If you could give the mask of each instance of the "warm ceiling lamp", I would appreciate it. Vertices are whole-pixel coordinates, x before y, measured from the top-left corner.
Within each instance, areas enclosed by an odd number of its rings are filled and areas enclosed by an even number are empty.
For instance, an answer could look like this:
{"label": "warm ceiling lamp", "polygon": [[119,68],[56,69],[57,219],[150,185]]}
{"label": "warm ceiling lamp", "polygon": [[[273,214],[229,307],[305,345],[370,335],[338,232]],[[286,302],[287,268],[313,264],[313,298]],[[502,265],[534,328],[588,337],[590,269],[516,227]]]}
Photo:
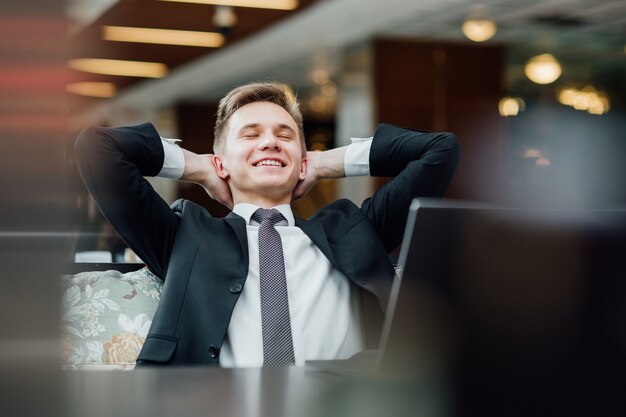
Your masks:
{"label": "warm ceiling lamp", "polygon": [[542,156],[541,152],[537,149],[533,148],[531,148],[524,151],[523,156],[525,158],[538,158]]}
{"label": "warm ceiling lamp", "polygon": [[76,82],[67,84],[66,91],[73,94],[92,97],[107,98],[113,97],[116,92],[116,88],[113,83],[105,82]]}
{"label": "warm ceiling lamp", "polygon": [[497,30],[496,23],[490,19],[487,9],[483,4],[476,4],[471,9],[467,17],[462,26],[462,32],[467,38],[475,42],[484,42],[492,38],[495,34]]}
{"label": "warm ceiling lamp", "polygon": [[498,106],[500,115],[504,117],[517,116],[519,112],[524,110],[525,105],[524,101],[518,98],[512,97],[503,97],[499,102]]}
{"label": "warm ceiling lamp", "polygon": [[219,28],[226,29],[234,27],[237,22],[238,18],[234,11],[233,7],[229,6],[216,6],[215,9],[212,20],[215,26]]}
{"label": "warm ceiling lamp", "polygon": [[163,78],[167,73],[167,67],[161,63],[104,59],[91,59],[84,58],[80,59],[73,59],[68,62],[68,67],[79,71],[100,74],[125,76],[154,78]]}
{"label": "warm ceiling lamp", "polygon": [[158,44],[176,45],[206,47],[219,47],[223,45],[224,41],[224,36],[218,33],[208,32],[163,29],[131,27],[109,26],[103,26],[103,39],[110,41],[132,42]]}
{"label": "warm ceiling lamp", "polygon": [[281,10],[295,10],[298,6],[298,0],[161,0],[164,1],[181,2],[186,3],[207,4],[221,6],[245,7],[252,8],[274,9]]}
{"label": "warm ceiling lamp", "polygon": [[465,36],[469,39],[475,42],[483,42],[488,40],[492,38],[495,34],[497,30],[496,22],[488,19],[468,19],[463,23],[462,27],[462,31]]}
{"label": "warm ceiling lamp", "polygon": [[324,84],[329,81],[330,77],[329,71],[325,69],[321,68],[317,68],[319,69],[316,69],[312,72],[311,77],[314,83],[320,85]]}
{"label": "warm ceiling lamp", "polygon": [[580,90],[570,87],[560,89],[557,94],[557,99],[561,104],[569,106],[577,110],[581,110],[586,111],[591,114],[600,115],[609,111],[610,105],[608,97],[606,93],[597,90],[592,86],[586,86]]}
{"label": "warm ceiling lamp", "polygon": [[549,84],[557,80],[560,76],[562,72],[561,66],[552,54],[543,54],[531,58],[527,63],[525,67],[525,74],[530,80],[538,84]]}

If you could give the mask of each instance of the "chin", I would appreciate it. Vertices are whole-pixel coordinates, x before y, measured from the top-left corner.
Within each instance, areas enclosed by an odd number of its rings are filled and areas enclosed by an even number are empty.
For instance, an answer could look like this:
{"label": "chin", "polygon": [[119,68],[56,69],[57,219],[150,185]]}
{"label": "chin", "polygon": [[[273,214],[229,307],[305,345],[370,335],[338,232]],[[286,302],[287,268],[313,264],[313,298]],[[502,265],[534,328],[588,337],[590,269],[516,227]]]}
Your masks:
{"label": "chin", "polygon": [[265,179],[261,178],[258,178],[254,185],[256,189],[264,189],[274,191],[284,190],[285,194],[291,194],[297,182],[295,183],[292,181],[286,181],[285,179],[273,178],[269,178]]}

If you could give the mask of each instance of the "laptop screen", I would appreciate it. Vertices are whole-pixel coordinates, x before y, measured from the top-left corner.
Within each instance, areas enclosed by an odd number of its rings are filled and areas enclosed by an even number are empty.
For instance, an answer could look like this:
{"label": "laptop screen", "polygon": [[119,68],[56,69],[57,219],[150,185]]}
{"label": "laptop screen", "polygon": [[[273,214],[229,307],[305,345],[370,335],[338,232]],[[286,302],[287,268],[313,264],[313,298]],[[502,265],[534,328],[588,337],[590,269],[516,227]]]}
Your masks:
{"label": "laptop screen", "polygon": [[445,395],[452,396],[458,410],[477,412],[500,410],[504,415],[515,411],[534,412],[534,406],[573,404],[572,392],[583,392],[590,396],[611,391],[612,383],[626,371],[626,210],[604,210],[590,211],[511,209],[442,201],[416,200],[411,208],[400,260],[403,270],[393,289],[383,334],[380,370],[395,376],[441,382]]}

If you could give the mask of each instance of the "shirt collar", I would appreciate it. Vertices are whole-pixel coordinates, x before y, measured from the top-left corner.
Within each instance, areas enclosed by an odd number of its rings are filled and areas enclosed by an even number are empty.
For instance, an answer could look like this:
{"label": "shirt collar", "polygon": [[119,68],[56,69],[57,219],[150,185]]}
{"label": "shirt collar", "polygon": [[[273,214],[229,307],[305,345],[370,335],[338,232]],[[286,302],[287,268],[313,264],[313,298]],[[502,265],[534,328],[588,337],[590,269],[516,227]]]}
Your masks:
{"label": "shirt collar", "polygon": [[[251,203],[239,203],[234,206],[232,211],[236,214],[240,216],[245,219],[247,225],[258,225],[257,221],[251,220],[251,218],[255,211],[261,207]],[[284,204],[273,207],[279,211],[283,215],[287,221],[287,226],[295,226],[295,219],[293,213],[289,204]],[[285,226],[284,222],[279,222],[276,226]]]}

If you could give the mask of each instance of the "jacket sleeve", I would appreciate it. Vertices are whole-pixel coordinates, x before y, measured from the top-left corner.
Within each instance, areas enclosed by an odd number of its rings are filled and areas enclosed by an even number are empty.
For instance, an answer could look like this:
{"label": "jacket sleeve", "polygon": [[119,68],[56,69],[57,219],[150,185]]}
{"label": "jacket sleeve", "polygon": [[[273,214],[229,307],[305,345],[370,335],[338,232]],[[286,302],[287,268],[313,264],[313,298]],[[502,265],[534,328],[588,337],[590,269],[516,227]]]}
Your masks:
{"label": "jacket sleeve", "polygon": [[79,172],[88,190],[94,198],[99,209],[131,249],[136,252],[154,274],[164,279],[178,222],[178,218],[169,206],[154,190],[144,176],[156,176],[161,169],[164,159],[164,152],[159,135],[152,124],[145,123],[136,126],[113,128],[103,128],[93,127],[85,129],[78,137],[75,143],[75,154]]}
{"label": "jacket sleeve", "polygon": [[392,251],[402,240],[410,205],[415,197],[442,197],[453,175],[459,159],[460,149],[456,135],[449,133],[438,133],[407,129],[381,123],[376,130],[372,143],[370,154],[370,171],[372,176],[393,177],[393,179],[378,190],[374,195],[363,202],[361,209],[373,224],[387,251]]}

